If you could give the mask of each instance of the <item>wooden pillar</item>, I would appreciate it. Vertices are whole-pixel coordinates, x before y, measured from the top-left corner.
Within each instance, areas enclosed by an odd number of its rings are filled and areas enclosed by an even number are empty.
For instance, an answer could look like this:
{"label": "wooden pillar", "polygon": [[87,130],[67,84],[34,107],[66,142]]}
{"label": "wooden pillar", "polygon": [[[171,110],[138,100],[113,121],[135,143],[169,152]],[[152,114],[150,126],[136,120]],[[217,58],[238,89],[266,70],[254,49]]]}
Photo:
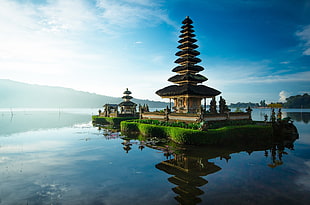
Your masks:
{"label": "wooden pillar", "polygon": [[204,110],[206,110],[206,98],[204,98]]}

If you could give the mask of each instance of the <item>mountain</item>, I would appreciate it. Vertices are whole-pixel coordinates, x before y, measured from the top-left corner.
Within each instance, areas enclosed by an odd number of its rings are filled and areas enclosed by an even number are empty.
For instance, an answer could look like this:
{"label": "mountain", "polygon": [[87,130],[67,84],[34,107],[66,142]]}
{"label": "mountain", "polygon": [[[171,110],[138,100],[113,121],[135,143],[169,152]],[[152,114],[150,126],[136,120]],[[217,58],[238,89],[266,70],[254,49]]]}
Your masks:
{"label": "mountain", "polygon": [[[0,79],[0,108],[20,108],[18,107],[27,108],[97,108],[101,107],[107,103],[118,104],[123,100],[120,98],[112,97],[108,96],[100,95],[93,93],[78,91],[73,89],[60,87],[45,86],[23,83],[5,79]],[[138,104],[148,104],[150,108],[162,108],[167,106],[168,104],[164,102],[157,101],[153,101],[137,99],[133,99],[132,101]]]}

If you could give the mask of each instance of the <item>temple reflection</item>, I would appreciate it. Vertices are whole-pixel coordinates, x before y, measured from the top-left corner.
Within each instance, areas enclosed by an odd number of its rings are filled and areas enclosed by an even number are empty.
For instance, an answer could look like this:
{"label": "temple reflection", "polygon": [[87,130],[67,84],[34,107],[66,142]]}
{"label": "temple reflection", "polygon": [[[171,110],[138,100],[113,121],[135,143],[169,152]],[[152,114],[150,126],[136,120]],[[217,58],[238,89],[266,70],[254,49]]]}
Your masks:
{"label": "temple reflection", "polygon": [[210,161],[217,158],[221,160],[225,160],[228,163],[233,153],[246,152],[250,155],[254,152],[260,151],[264,156],[270,158],[270,162],[266,166],[273,168],[283,164],[283,156],[288,154],[285,149],[294,150],[294,141],[299,137],[295,135],[290,138],[266,142],[258,142],[250,144],[229,147],[209,146],[198,147],[192,146],[182,146],[171,143],[167,139],[157,138],[145,139],[137,142],[134,138],[132,143],[127,137],[122,144],[124,145],[123,149],[127,152],[132,149],[133,144],[137,145],[141,151],[146,147],[152,148],[157,150],[165,156],[165,160],[155,165],[156,168],[170,175],[167,180],[175,186],[171,190],[176,194],[175,199],[179,204],[197,204],[202,202],[200,196],[204,194],[202,187],[208,183],[206,177],[221,170],[221,167]]}
{"label": "temple reflection", "polygon": [[201,198],[197,197],[205,192],[198,188],[208,183],[202,176],[206,176],[222,169],[213,163],[208,161],[208,159],[204,158],[194,157],[188,156],[181,154],[174,154],[174,158],[169,160],[163,161],[157,164],[156,168],[174,176],[168,178],[168,181],[176,185],[177,186],[171,189],[178,195],[174,198],[181,204],[196,204],[201,202]]}
{"label": "temple reflection", "polygon": [[283,164],[284,165],[283,156],[288,154],[287,150],[294,150],[294,143],[297,138],[298,140],[298,134],[284,135],[281,137],[274,137],[271,141],[242,142],[229,146],[188,146],[175,144],[166,138],[148,138],[141,136],[121,136],[119,132],[110,131],[103,128],[97,128],[104,135],[106,139],[122,139],[122,147],[125,152],[130,154],[130,151],[137,149],[143,152],[146,148],[150,148],[156,150],[164,156],[164,160],[155,165],[156,168],[168,174],[167,180],[173,185],[172,192],[175,194],[174,199],[180,204],[197,204],[202,202],[201,196],[205,193],[205,187],[208,183],[206,176],[219,172],[222,168],[213,162],[216,159],[225,160],[228,164],[234,153],[246,152],[250,155],[254,152],[259,152],[269,160],[265,165],[273,169]]}

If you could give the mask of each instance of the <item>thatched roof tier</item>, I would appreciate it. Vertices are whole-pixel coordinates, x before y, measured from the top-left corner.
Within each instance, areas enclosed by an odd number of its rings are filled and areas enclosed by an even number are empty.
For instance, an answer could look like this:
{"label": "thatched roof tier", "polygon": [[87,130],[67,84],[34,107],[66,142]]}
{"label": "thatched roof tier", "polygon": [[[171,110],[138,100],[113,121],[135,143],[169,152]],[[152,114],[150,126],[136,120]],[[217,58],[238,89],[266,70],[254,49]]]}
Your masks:
{"label": "thatched roof tier", "polygon": [[187,27],[179,32],[183,33],[192,33],[195,31],[193,29]]}
{"label": "thatched roof tier", "polygon": [[178,37],[180,38],[193,37],[197,36],[196,35],[191,33],[186,33],[182,34]]}
{"label": "thatched roof tier", "polygon": [[185,179],[182,179],[178,177],[174,176],[173,176],[169,178],[168,177],[168,181],[176,185],[180,185],[179,186],[190,184],[196,187],[199,187],[204,185],[208,182],[207,181],[201,180],[193,180],[189,179],[189,181],[186,181],[186,179],[185,177],[182,178],[185,178]]}
{"label": "thatched roof tier", "polygon": [[199,74],[195,74],[187,73],[184,75],[176,75],[168,79],[168,81],[175,83],[188,82],[193,82],[197,84],[197,83],[201,83],[208,80],[207,78]]}
{"label": "thatched roof tier", "polygon": [[122,99],[129,99],[129,100],[133,98],[132,96],[123,96]]}
{"label": "thatched roof tier", "polygon": [[131,91],[127,90],[129,89],[127,87],[126,92],[125,90],[123,94],[129,95],[132,94]]}
{"label": "thatched roof tier", "polygon": [[107,107],[117,108],[118,105],[116,104],[106,104],[102,106],[104,107],[109,106]]}
{"label": "thatched roof tier", "polygon": [[181,39],[177,42],[182,43],[188,42],[193,43],[197,42],[197,40],[192,38],[185,38]]}
{"label": "thatched roof tier", "polygon": [[186,17],[182,22],[182,24],[191,24],[194,22],[188,17],[190,16],[186,16]]}
{"label": "thatched roof tier", "polygon": [[182,181],[174,179],[169,178],[171,182],[177,185],[183,185],[185,181],[188,184],[199,186],[202,186],[207,183],[209,182],[200,176],[205,176],[210,174],[215,173],[221,170],[221,168],[213,163],[208,161],[207,166],[203,167],[199,166],[192,166],[188,169],[183,169],[185,168],[181,166],[183,165],[178,165],[175,159],[173,159],[171,160],[164,161],[154,166],[158,169],[164,171],[169,174],[172,175],[176,176],[177,178],[182,179]]}
{"label": "thatched roof tier", "polygon": [[193,28],[195,27],[189,24],[187,24],[180,27],[183,29],[189,28]]}
{"label": "thatched roof tier", "polygon": [[125,101],[123,102],[122,102],[118,105],[121,106],[134,106],[137,104],[130,101]]}
{"label": "thatched roof tier", "polygon": [[187,64],[183,66],[178,66],[173,69],[172,71],[175,72],[180,72],[188,70],[190,71],[199,72],[204,70],[205,69],[201,66],[195,65]]}
{"label": "thatched roof tier", "polygon": [[187,48],[194,49],[198,48],[198,45],[191,43],[185,43],[180,45],[176,48],[182,49],[186,48],[185,49]]}
{"label": "thatched roof tier", "polygon": [[187,84],[185,85],[174,85],[168,86],[164,88],[157,91],[156,90],[156,94],[164,98],[171,98],[181,96],[195,96],[205,98],[210,98],[218,95],[222,93],[221,92],[217,90],[204,85],[195,85]]}
{"label": "thatched roof tier", "polygon": [[183,57],[179,58],[174,62],[179,64],[186,63],[190,63],[195,64],[201,62],[201,59],[194,57],[189,56],[187,57]]}
{"label": "thatched roof tier", "polygon": [[189,184],[185,185],[185,182],[182,186],[178,186],[171,189],[175,192],[175,193],[179,195],[181,203],[179,204],[190,204],[185,202],[187,201],[190,202],[193,204],[197,204],[201,202],[202,200],[199,198],[194,196],[198,196],[204,194],[204,192],[198,188],[194,186]]}
{"label": "thatched roof tier", "polygon": [[174,55],[178,56],[182,56],[186,54],[196,56],[200,55],[200,52],[195,50],[190,49],[186,49],[184,50],[179,51]]}

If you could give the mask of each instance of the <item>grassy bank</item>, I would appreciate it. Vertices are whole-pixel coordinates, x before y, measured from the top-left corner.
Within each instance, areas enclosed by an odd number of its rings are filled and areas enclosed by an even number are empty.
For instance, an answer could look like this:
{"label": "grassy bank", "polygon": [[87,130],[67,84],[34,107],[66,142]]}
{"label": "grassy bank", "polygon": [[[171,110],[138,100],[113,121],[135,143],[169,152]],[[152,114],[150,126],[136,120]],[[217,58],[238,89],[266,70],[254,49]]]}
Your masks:
{"label": "grassy bank", "polygon": [[96,115],[93,115],[92,118],[92,122],[98,124],[109,124],[113,126],[120,126],[120,123],[123,121],[137,119],[136,117],[104,117]]}
{"label": "grassy bank", "polygon": [[145,136],[156,137],[168,137],[174,141],[181,144],[189,144],[200,145],[204,144],[215,145],[224,144],[245,143],[264,140],[270,140],[273,135],[273,129],[271,125],[256,125],[254,124],[246,125],[226,126],[221,128],[213,129],[209,129],[208,131],[204,131],[189,129],[182,128],[178,127],[160,126],[159,125],[147,124],[129,121],[122,121],[121,124],[121,131],[125,133],[128,132],[138,132]]}

